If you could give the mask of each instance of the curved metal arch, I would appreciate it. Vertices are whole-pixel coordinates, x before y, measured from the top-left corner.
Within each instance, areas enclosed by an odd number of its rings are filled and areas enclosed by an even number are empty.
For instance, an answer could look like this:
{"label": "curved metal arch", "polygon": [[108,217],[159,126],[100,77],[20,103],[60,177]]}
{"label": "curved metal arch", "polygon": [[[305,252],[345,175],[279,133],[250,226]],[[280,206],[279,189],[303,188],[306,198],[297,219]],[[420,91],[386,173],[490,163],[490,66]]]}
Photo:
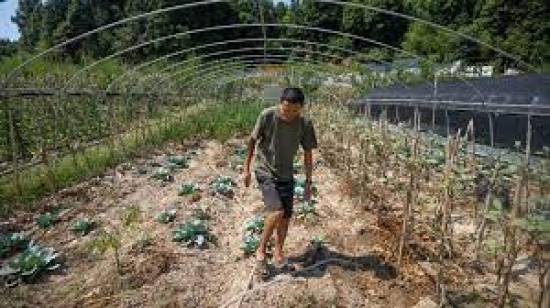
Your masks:
{"label": "curved metal arch", "polygon": [[[215,81],[216,80],[221,77],[228,72],[232,70],[218,69],[201,76],[198,78],[193,78],[190,83],[191,83],[192,87],[197,87],[198,84],[198,89],[199,91],[204,90],[202,85],[206,84],[206,83]],[[254,68],[262,64],[260,63],[252,63],[245,65],[244,69],[245,68]],[[240,67],[236,67],[237,69]],[[258,76],[253,76],[256,77]]]}
{"label": "curved metal arch", "polygon": [[196,7],[219,3],[229,3],[229,0],[204,0],[206,1],[201,1],[173,6],[156,10],[126,18],[104,25],[92,30],[81,34],[55,45],[26,60],[8,73],[5,84],[9,86],[9,83],[21,69],[33,61],[46,55],[60,48],[95,34],[127,23],[133,21],[160,14],[187,8]]}
{"label": "curved metal arch", "polygon": [[[202,59],[214,56],[244,51],[263,50],[263,47],[249,47],[245,48],[227,50],[224,50],[195,57],[176,63],[161,70],[158,72],[163,72],[167,70],[172,69],[178,66],[181,66],[187,63],[198,59]],[[157,84],[160,83],[166,82],[166,80],[172,78],[176,75],[196,68],[196,66],[192,66],[167,76],[161,77]],[[279,48],[274,47],[267,49],[282,50],[298,50],[305,51],[309,52],[309,50],[292,48],[284,48],[279,47]],[[317,51],[315,53],[323,55],[329,57],[337,57],[330,54],[322,53]],[[154,76],[146,76],[146,82],[153,77]],[[283,57],[288,58],[288,55],[280,55]]]}
{"label": "curved metal arch", "polygon": [[[224,85],[225,84],[242,79],[257,78],[259,77],[257,76],[240,76],[236,78],[222,79]],[[205,83],[206,82],[214,80],[220,77],[215,75],[214,76],[210,76],[212,77],[208,79],[206,78],[202,78],[199,80],[197,81]],[[200,90],[204,90],[203,87],[200,86],[201,85],[200,83],[198,88]],[[195,83],[194,85],[196,85]]]}
{"label": "curved metal arch", "polygon": [[[127,53],[155,43],[162,42],[174,38],[182,37],[187,35],[226,29],[237,29],[249,27],[260,27],[264,26],[269,27],[285,27],[313,31],[348,37],[386,48],[394,51],[403,52],[411,56],[422,59],[422,57],[402,49],[371,39],[343,32],[317,27],[313,27],[294,24],[270,24],[253,23],[249,24],[235,24],[214,26],[190,30],[176,33],[164,36],[128,47],[122,50],[111,54],[91,63],[74,73],[69,79],[63,89],[66,90],[68,85],[79,75],[88,70],[106,61]],[[424,59],[432,63],[436,63],[428,59]]]}
{"label": "curved metal arch", "polygon": [[[104,25],[90,31],[83,33],[51,47],[28,59],[15,68],[11,70],[6,79],[5,84],[6,87],[13,78],[20,70],[31,62],[55,50],[74,42],[85,38],[92,35],[112,28],[116,26],[147,17],[187,8],[203,6],[218,3],[229,3],[229,0],[207,0],[168,7],[129,17]],[[365,9],[379,12],[423,23],[427,25],[441,29],[475,42],[506,56],[520,63],[524,61],[519,61],[512,55],[491,45],[473,37],[447,28],[442,25],[416,17],[383,9],[365,5],[331,0],[314,0],[320,2],[337,4],[342,6],[359,7]],[[530,68],[535,72],[538,71],[534,68]],[[532,67],[528,63],[527,67]]]}
{"label": "curved metal arch", "polygon": [[[255,58],[259,59],[264,57],[268,55],[270,60],[279,59],[288,59],[288,55],[260,54],[255,54],[253,55],[244,55],[236,56],[229,58],[223,60],[223,64],[232,61],[236,59],[238,60],[251,58]],[[331,71],[327,65],[322,65],[323,62],[313,60],[311,61],[307,59],[302,57],[300,61],[307,63],[311,65],[315,65],[319,69],[323,69],[326,71]],[[208,63],[207,70],[213,67],[220,62],[214,63]],[[183,77],[185,78],[189,77],[194,76],[197,72],[191,72]],[[289,62],[283,62],[284,64]],[[202,70],[201,73],[205,73]],[[334,68],[332,71],[335,71]],[[181,73],[182,71],[178,72]],[[290,62],[293,63],[295,62]]]}
{"label": "curved metal arch", "polygon": [[[238,49],[226,50],[219,52],[214,53],[215,55],[219,55],[223,54],[240,52],[247,51],[262,50],[285,51],[293,51],[304,52],[304,53],[308,52],[325,57],[333,58],[338,59],[343,59],[343,57],[317,51],[313,51],[306,49],[301,48],[285,47],[266,47],[268,48],[260,47],[251,47],[247,48],[242,48]],[[177,75],[190,69],[188,67],[186,70],[178,71],[163,78],[162,79],[164,83],[166,79],[174,78]],[[212,56],[212,54],[209,55]]]}
{"label": "curved metal arch", "polygon": [[[251,67],[253,68],[264,63],[259,63],[253,59],[250,60],[242,60],[242,62],[236,62],[232,65],[229,65],[220,67],[216,67],[213,65],[209,66],[206,70],[201,71],[201,77],[209,76],[210,74],[217,73],[223,73],[230,70],[235,69],[233,68],[239,69],[244,64],[247,69],[252,66],[247,66],[250,64],[255,65]],[[319,62],[312,61],[314,62],[303,61],[311,65],[316,66],[318,70],[323,70],[329,72],[333,71],[332,70],[318,63],[323,63]],[[195,81],[196,74],[192,74],[185,75],[185,78],[192,77],[191,82]],[[271,61],[278,59],[272,57],[278,55],[274,55],[266,54],[267,58]],[[260,59],[260,60],[264,58],[264,55],[255,55],[255,58]],[[283,60],[281,60],[281,64],[287,64],[290,63]]]}
{"label": "curved metal arch", "polygon": [[[228,53],[227,51],[218,51],[220,52],[210,53],[211,54],[202,55],[194,57],[178,62],[177,62],[162,69],[156,72],[157,73],[161,73],[172,69],[181,66],[198,59],[203,59],[212,56]],[[394,78],[394,80],[406,87],[408,88],[408,86],[397,78]],[[147,80],[153,77],[151,73],[149,76],[145,77],[146,79]],[[172,76],[167,76],[169,77],[162,78],[161,80],[163,80]],[[426,81],[432,88],[434,86]],[[231,50],[231,52],[234,52],[239,50]],[[192,68],[188,68],[188,71],[189,70],[195,67],[190,67]],[[391,76],[390,79],[392,79]]]}
{"label": "curved metal arch", "polygon": [[[313,27],[294,24],[280,24],[276,23],[264,24],[254,23],[252,24],[235,24],[218,26],[202,28],[173,34],[165,36],[129,47],[123,50],[112,54],[96,61],[73,74],[73,76],[66,82],[69,83],[79,74],[103,62],[136,49],[152,44],[180,36],[196,33],[206,32],[215,30],[228,29],[235,29],[247,27],[257,27],[261,26],[270,27],[291,28],[312,31],[316,31],[340,36],[347,37],[372,44],[386,48],[394,51],[401,52],[410,56],[421,59],[433,65],[438,63],[424,57],[397,47],[368,38],[344,32],[317,27]],[[471,83],[464,78],[460,76],[457,78],[474,90],[476,94],[481,95],[481,92]],[[64,90],[67,88],[67,84],[63,89]]]}
{"label": "curved metal arch", "polygon": [[537,68],[519,58],[515,55],[509,53],[504,50],[494,46],[477,38],[449,28],[437,23],[430,21],[406,14],[400,13],[385,9],[358,3],[338,1],[336,0],[313,0],[317,2],[332,4],[342,6],[360,8],[401,18],[417,22],[463,38],[469,41],[476,43],[492,50],[518,63],[523,65],[531,71],[538,73]]}
{"label": "curved metal arch", "polygon": [[[312,41],[287,38],[242,38],[244,39],[228,40],[205,44],[167,54],[146,62],[134,67],[115,79],[107,86],[106,91],[110,91],[113,86],[125,78],[134,74],[139,70],[155,63],[175,57],[182,54],[214,46],[223,45],[232,43],[265,41],[270,42],[281,42],[302,43],[309,45],[318,46],[341,51],[351,54],[370,57],[367,54],[350,49]],[[388,61],[373,59],[373,61],[385,64],[390,64]],[[399,82],[401,81],[395,79]]]}
{"label": "curved metal arch", "polygon": [[[252,59],[256,58],[257,59],[264,58],[266,55],[262,54],[255,54],[253,55],[241,55],[223,59],[217,62],[213,62],[205,63],[209,68],[214,66],[220,63],[224,64],[231,61],[237,60],[248,59]],[[332,68],[325,64],[321,61],[317,61],[314,59],[308,59],[301,57],[303,58],[299,58],[301,62],[316,66],[319,70],[331,71],[333,72],[338,71],[335,67]],[[267,54],[268,58],[271,60],[280,59],[284,63],[288,63],[288,61],[284,62],[283,59],[288,59],[288,55],[281,55]],[[195,72],[191,72],[183,77],[186,78],[195,74]],[[294,64],[295,62],[289,62]]]}
{"label": "curved metal arch", "polygon": [[[300,58],[300,61],[303,62],[310,64],[308,65],[313,65],[317,67],[317,69],[323,70],[330,73],[336,71],[335,69],[330,67],[323,62],[312,59]],[[233,58],[224,59],[226,63],[233,59],[252,58],[261,59],[267,56],[263,54],[256,54],[254,55],[244,55],[232,57]],[[287,55],[279,55],[267,54],[268,58],[271,60],[278,59],[287,59]],[[224,66],[216,71],[210,73],[217,73],[227,71],[227,66]],[[193,72],[185,76],[186,77],[195,76],[194,72]],[[242,65],[242,63],[236,63],[235,68],[238,68],[237,65]],[[257,63],[257,65],[261,65],[263,63]],[[215,65],[210,65],[211,68]],[[202,74],[205,71],[201,71]],[[289,63],[289,62],[282,62],[285,63]],[[290,62],[291,63],[295,62]]]}

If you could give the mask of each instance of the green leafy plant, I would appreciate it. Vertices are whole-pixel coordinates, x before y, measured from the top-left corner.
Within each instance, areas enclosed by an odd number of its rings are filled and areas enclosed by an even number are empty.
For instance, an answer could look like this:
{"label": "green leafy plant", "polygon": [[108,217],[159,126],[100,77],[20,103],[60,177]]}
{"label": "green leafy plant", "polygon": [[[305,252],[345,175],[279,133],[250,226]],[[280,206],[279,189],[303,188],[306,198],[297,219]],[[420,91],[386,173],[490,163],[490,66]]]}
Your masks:
{"label": "green leafy plant", "polygon": [[176,216],[176,209],[171,209],[169,210],[165,210],[156,215],[156,220],[159,222],[166,224],[175,220]]}
{"label": "green leafy plant", "polygon": [[247,255],[254,253],[256,251],[259,244],[259,239],[263,231],[264,227],[264,216],[258,215],[246,220],[243,227],[244,233],[242,240],[241,249]]}
{"label": "green leafy plant", "polygon": [[316,214],[316,202],[312,200],[313,201],[307,202],[301,202],[296,208],[296,213],[298,218],[302,218],[303,219],[308,218]]}
{"label": "green leafy plant", "polygon": [[258,215],[246,221],[244,225],[244,230],[247,231],[255,233],[259,233],[263,232],[264,224],[264,217]]}
{"label": "green leafy plant", "polygon": [[241,172],[243,168],[243,164],[245,159],[247,155],[247,147],[237,146],[234,150],[233,155],[230,159],[229,164],[230,168],[238,172]]}
{"label": "green leafy plant", "polygon": [[241,249],[242,249],[244,253],[248,255],[254,253],[257,249],[259,245],[260,239],[259,241],[259,236],[254,234],[247,234],[243,237],[243,241],[241,245]]}
{"label": "green leafy plant", "polygon": [[87,235],[93,228],[95,223],[93,222],[95,221],[88,219],[90,218],[82,218],[73,222],[69,229],[70,230],[83,236]]}
{"label": "green leafy plant", "polygon": [[233,188],[236,184],[234,182],[231,178],[232,177],[224,176],[219,176],[210,183],[210,186],[213,191],[218,194],[228,197],[232,198],[234,196],[234,192]]}
{"label": "green leafy plant", "polygon": [[326,244],[325,237],[321,235],[315,235],[310,241],[310,243],[314,249],[319,249],[323,248]]}
{"label": "green leafy plant", "polygon": [[[305,198],[305,187],[306,183],[305,182],[305,178],[295,178],[294,191],[295,198],[302,202]],[[311,191],[312,197],[313,197],[317,196],[318,192],[318,190],[316,186],[312,183],[311,187]]]}
{"label": "green leafy plant", "polygon": [[33,282],[45,272],[57,269],[60,265],[56,260],[58,255],[53,248],[43,247],[31,241],[28,246],[16,259],[5,266],[0,271],[0,276],[10,276],[14,275],[19,277],[23,282]]}
{"label": "green leafy plant", "polygon": [[101,254],[105,254],[107,251],[112,250],[114,251],[116,265],[119,275],[121,272],[121,265],[120,261],[119,250],[121,246],[121,234],[117,231],[110,231],[102,230],[100,234],[93,240],[91,241],[90,246],[92,249],[97,251]]}
{"label": "green leafy plant", "polygon": [[57,213],[53,212],[47,212],[38,216],[36,222],[40,228],[44,229],[48,229],[50,228],[57,222],[58,218]]}
{"label": "green leafy plant", "polygon": [[134,205],[129,207],[122,213],[122,222],[124,227],[127,228],[131,228],[133,227],[140,221],[141,217],[141,211],[139,207]]}
{"label": "green leafy plant", "polygon": [[169,169],[162,167],[158,167],[154,172],[152,176],[152,178],[163,181],[167,182],[172,181],[173,177],[170,174],[170,173]]}
{"label": "green leafy plant", "polygon": [[168,157],[168,168],[171,169],[179,169],[188,168],[189,166],[187,159],[187,158],[181,155],[172,155]]}
{"label": "green leafy plant", "polygon": [[29,241],[25,237],[23,233],[10,233],[12,234],[0,235],[0,258],[4,258],[9,256],[18,251],[27,247]]}
{"label": "green leafy plant", "polygon": [[242,159],[246,158],[247,152],[247,148],[245,147],[239,146],[237,147],[236,147],[234,151],[234,155]]}
{"label": "green leafy plant", "polygon": [[192,219],[192,220],[182,224],[178,225],[176,229],[173,232],[173,241],[179,242],[184,244],[189,247],[206,248],[209,242],[214,242],[215,238],[208,232],[206,221],[198,219]]}
{"label": "green leafy plant", "polygon": [[179,196],[187,195],[192,194],[198,191],[199,190],[199,186],[195,183],[189,182],[188,182],[180,184],[177,188],[177,192]]}

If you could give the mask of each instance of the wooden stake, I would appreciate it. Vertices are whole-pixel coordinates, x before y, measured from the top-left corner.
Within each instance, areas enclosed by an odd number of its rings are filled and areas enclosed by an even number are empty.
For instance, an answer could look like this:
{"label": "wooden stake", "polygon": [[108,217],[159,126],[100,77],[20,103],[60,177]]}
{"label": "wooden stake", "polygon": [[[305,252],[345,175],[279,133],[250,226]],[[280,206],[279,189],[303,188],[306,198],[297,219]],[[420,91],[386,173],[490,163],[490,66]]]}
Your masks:
{"label": "wooden stake", "polygon": [[488,113],[489,124],[490,142],[490,146],[493,147],[494,147],[494,117],[492,113]]}
{"label": "wooden stake", "polygon": [[23,195],[21,183],[20,173],[18,161],[18,147],[16,143],[14,123],[13,114],[12,109],[10,104],[7,108],[8,109],[8,113],[9,129],[10,139],[12,155],[12,159],[14,167],[15,177],[15,181],[16,191],[20,202]]}

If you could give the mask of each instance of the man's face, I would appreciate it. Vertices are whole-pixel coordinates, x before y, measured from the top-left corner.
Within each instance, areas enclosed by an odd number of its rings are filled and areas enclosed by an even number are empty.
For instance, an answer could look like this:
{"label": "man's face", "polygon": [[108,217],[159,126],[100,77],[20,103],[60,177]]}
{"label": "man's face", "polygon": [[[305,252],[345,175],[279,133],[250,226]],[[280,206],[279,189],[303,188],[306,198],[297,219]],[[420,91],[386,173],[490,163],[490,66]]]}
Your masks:
{"label": "man's face", "polygon": [[301,105],[297,103],[291,103],[285,100],[284,100],[280,102],[279,107],[281,118],[286,121],[291,121],[298,116],[299,116],[302,110],[302,105]]}

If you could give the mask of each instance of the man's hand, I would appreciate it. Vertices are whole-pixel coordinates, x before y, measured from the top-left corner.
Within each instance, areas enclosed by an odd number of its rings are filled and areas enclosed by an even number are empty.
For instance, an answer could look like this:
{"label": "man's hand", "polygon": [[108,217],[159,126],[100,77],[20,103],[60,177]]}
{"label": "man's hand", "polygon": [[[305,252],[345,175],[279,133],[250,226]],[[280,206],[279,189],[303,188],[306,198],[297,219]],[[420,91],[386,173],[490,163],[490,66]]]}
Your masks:
{"label": "man's hand", "polygon": [[256,141],[254,138],[250,138],[247,149],[247,156],[245,161],[244,168],[242,174],[242,179],[244,184],[247,188],[250,186],[251,182],[251,175],[250,168],[252,159],[254,155]]}
{"label": "man's hand", "polygon": [[248,188],[250,186],[251,182],[251,175],[250,171],[244,170],[242,174],[242,179],[245,186],[246,187]]}

